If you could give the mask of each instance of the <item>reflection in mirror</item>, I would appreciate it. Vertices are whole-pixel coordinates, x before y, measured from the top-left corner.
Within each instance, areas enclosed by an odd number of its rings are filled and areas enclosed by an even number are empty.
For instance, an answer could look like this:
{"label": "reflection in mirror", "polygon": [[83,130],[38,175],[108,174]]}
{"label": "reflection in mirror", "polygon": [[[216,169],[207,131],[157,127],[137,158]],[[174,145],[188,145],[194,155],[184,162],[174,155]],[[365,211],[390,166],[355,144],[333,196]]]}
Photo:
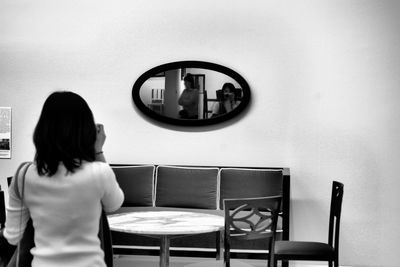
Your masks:
{"label": "reflection in mirror", "polygon": [[176,119],[187,120],[200,120],[212,118],[227,114],[239,106],[243,97],[242,89],[238,82],[226,74],[214,70],[199,68],[181,68],[179,69],[172,69],[152,76],[143,83],[140,89],[140,98],[143,104],[152,111],[162,116]]}

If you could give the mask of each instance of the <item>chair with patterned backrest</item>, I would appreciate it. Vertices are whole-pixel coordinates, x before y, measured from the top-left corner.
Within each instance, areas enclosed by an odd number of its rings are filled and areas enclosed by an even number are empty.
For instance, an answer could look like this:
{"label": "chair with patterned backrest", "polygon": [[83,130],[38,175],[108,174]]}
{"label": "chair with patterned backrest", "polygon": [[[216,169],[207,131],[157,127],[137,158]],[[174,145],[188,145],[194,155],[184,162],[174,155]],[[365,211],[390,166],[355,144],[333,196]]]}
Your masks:
{"label": "chair with patterned backrest", "polygon": [[339,237],[342,202],[344,190],[344,186],[341,182],[334,181],[332,185],[332,190],[330,210],[329,226],[328,243],[293,241],[277,241],[275,245],[275,266],[277,266],[277,261],[301,260],[314,261],[328,261],[330,267],[332,267],[332,263],[337,267],[339,266]]}
{"label": "chair with patterned backrest", "polygon": [[269,256],[268,265],[269,267],[274,260],[274,249],[276,229],[279,211],[282,198],[281,196],[273,196],[269,197],[236,199],[224,199],[225,221],[224,258],[225,266],[230,267],[230,257],[231,239],[238,239],[242,241],[246,241],[269,238]]}
{"label": "chair with patterned backrest", "polygon": [[224,199],[225,221],[224,246],[224,261],[207,261],[185,265],[185,267],[210,267],[214,266],[237,267],[248,267],[252,265],[236,260],[231,263],[230,257],[231,239],[237,239],[243,242],[261,239],[269,239],[269,254],[268,267],[274,262],[274,250],[273,252],[278,216],[280,209],[280,205],[282,200],[282,196],[273,196],[269,197],[250,198],[230,199]]}

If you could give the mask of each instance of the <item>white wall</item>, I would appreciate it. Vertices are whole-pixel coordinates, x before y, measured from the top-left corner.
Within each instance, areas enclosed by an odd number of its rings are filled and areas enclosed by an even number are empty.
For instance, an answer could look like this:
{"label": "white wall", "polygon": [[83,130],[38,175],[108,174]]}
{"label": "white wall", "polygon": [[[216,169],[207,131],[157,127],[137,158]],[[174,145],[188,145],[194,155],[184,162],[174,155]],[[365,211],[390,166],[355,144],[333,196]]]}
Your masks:
{"label": "white wall", "polygon": [[[292,239],[326,240],[331,181],[336,178],[345,184],[341,237],[341,264],[358,266],[398,266],[397,243],[400,239],[399,218],[400,114],[400,67],[398,1],[349,0],[327,1],[217,1],[207,0],[191,4],[186,1],[85,1],[36,1],[0,0],[0,106],[13,106],[13,160],[0,160],[0,175],[4,186],[4,177],[12,174],[21,161],[32,159],[34,151],[31,140],[32,132],[45,97],[55,89],[64,88],[78,92],[88,101],[94,112],[97,120],[105,124],[108,138],[105,148],[109,161],[113,163],[217,164],[291,167],[292,176]],[[183,131],[177,128],[160,127],[143,118],[134,108],[131,99],[131,88],[136,78],[151,67],[176,60],[204,60],[228,66],[243,75],[252,89],[253,100],[246,116],[228,127],[210,128],[206,131]],[[210,157],[210,144],[215,152]]]}

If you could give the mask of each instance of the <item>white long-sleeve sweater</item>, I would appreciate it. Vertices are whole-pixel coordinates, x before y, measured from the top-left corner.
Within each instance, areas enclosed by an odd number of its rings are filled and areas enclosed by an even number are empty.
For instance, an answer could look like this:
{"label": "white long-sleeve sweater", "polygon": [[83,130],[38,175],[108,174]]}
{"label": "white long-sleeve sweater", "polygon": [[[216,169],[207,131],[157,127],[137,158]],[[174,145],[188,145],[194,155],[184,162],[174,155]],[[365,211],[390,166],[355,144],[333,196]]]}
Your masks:
{"label": "white long-sleeve sweater", "polygon": [[39,176],[35,165],[31,165],[26,174],[24,202],[21,210],[21,201],[16,195],[13,189],[14,178],[9,191],[9,204],[7,208],[7,217],[4,235],[11,244],[18,244],[30,215],[32,219],[35,232],[35,246],[31,251],[34,257],[32,267],[62,267],[67,266],[86,267],[105,267],[104,256],[98,236],[100,215],[102,208],[108,212],[118,209],[122,204],[124,196],[109,165],[101,162],[84,162],[81,167],[74,172],[68,174],[64,165],[60,164],[57,173],[51,177]]}

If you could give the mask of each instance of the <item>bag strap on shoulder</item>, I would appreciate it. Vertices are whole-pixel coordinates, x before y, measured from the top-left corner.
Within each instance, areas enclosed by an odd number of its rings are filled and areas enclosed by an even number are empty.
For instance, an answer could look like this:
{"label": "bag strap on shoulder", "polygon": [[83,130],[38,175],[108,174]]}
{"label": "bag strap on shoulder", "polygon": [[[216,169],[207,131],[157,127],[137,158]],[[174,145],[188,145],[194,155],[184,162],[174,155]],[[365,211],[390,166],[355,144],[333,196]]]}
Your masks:
{"label": "bag strap on shoulder", "polygon": [[[18,198],[22,199],[24,190],[24,185],[26,173],[29,167],[32,163],[33,162],[23,162],[18,168],[16,173],[14,177],[12,178],[15,180],[14,183],[14,191]],[[19,179],[23,179],[22,180],[21,186],[22,184],[22,190],[19,189]],[[21,172],[22,174],[22,175],[20,174]],[[22,169],[22,173],[21,171]]]}

